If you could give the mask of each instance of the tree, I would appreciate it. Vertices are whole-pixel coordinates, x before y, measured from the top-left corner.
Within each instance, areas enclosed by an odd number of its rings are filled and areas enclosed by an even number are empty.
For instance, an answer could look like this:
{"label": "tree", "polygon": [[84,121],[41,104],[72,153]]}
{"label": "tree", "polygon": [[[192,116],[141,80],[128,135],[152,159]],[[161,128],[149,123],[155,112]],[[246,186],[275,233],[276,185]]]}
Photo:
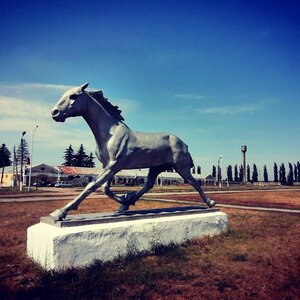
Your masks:
{"label": "tree", "polygon": [[274,164],[274,169],[273,167],[274,171],[274,182],[278,182],[279,181],[278,178],[278,167],[275,161]]}
{"label": "tree", "polygon": [[3,182],[4,168],[11,165],[11,153],[8,148],[7,148],[5,144],[2,144],[1,148],[0,149],[0,167],[2,167],[1,182],[2,184]]}
{"label": "tree", "polygon": [[239,182],[243,182],[244,170],[242,165],[240,165],[239,170]]}
{"label": "tree", "polygon": [[216,166],[213,165],[212,170],[212,177],[216,179]]}
{"label": "tree", "polygon": [[63,158],[64,158],[64,163],[61,165],[68,166],[74,166],[75,164],[75,158],[74,151],[71,144],[70,144],[68,148],[65,150]]}
{"label": "tree", "polygon": [[192,170],[192,174],[195,174],[196,170],[195,171],[195,166],[193,166]]}
{"label": "tree", "polygon": [[238,167],[236,164],[234,167],[234,181],[237,182],[239,181],[238,172]]}
{"label": "tree", "polygon": [[298,182],[298,171],[297,166],[298,165],[294,164],[294,182]]}
{"label": "tree", "polygon": [[86,163],[85,167],[92,168],[96,167],[95,166],[95,164],[94,159],[95,159],[92,152],[91,152],[86,161]]}
{"label": "tree", "polygon": [[250,174],[250,167],[248,163],[247,166],[247,182],[250,182],[251,181]]}
{"label": "tree", "polygon": [[286,172],[284,163],[283,162],[280,166],[279,173],[279,179],[282,185],[286,185]]}
{"label": "tree", "polygon": [[229,182],[232,182],[233,180],[232,166],[230,164],[227,169],[227,178]]}
{"label": "tree", "polygon": [[269,181],[268,178],[267,166],[265,165],[264,164],[263,170],[264,182],[268,182]]}
{"label": "tree", "polygon": [[80,167],[85,167],[86,165],[86,164],[88,157],[86,153],[85,154],[85,150],[83,144],[81,144],[76,154],[75,155],[75,166]]}
{"label": "tree", "polygon": [[86,167],[92,168],[96,166],[94,160],[95,158],[91,152],[89,156],[85,153],[85,149],[82,143],[75,155],[72,145],[70,144],[68,148],[65,150],[63,158],[64,158],[64,163],[61,165],[67,166]]}
{"label": "tree", "polygon": [[258,182],[258,172],[256,164],[253,164],[253,169],[252,178],[252,182]]}
{"label": "tree", "polygon": [[292,186],[294,182],[293,176],[294,178],[293,171],[293,167],[291,163],[289,163],[289,172],[287,178],[287,185],[288,185]]}
{"label": "tree", "polygon": [[297,165],[297,182],[300,182],[300,163],[298,160]]}
{"label": "tree", "polygon": [[201,167],[199,166],[197,166],[197,174],[201,174]]}
{"label": "tree", "polygon": [[[26,164],[30,158],[29,146],[26,140],[23,137],[23,163]],[[21,141],[17,149],[16,154],[16,158],[18,163],[21,164],[21,160],[22,154],[21,155],[22,149],[22,144]]]}

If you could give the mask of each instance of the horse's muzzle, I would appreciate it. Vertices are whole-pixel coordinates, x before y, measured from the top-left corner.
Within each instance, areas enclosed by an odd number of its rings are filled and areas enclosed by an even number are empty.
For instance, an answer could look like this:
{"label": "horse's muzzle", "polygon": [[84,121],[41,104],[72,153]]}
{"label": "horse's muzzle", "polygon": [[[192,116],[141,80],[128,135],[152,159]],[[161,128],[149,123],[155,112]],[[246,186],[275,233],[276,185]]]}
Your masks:
{"label": "horse's muzzle", "polygon": [[51,111],[52,117],[56,122],[64,122],[66,118],[58,109],[54,109]]}

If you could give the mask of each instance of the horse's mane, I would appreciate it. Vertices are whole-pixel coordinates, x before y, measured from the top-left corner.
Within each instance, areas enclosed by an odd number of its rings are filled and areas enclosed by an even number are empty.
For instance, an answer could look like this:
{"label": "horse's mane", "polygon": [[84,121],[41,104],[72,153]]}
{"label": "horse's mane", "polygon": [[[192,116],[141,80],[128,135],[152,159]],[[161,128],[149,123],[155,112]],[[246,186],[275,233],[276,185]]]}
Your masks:
{"label": "horse's mane", "polygon": [[121,121],[125,120],[121,114],[121,112],[123,111],[119,110],[119,107],[111,104],[108,100],[108,99],[103,96],[103,92],[101,91],[91,91],[87,93],[94,99],[101,105],[102,105],[105,110],[111,115]]}

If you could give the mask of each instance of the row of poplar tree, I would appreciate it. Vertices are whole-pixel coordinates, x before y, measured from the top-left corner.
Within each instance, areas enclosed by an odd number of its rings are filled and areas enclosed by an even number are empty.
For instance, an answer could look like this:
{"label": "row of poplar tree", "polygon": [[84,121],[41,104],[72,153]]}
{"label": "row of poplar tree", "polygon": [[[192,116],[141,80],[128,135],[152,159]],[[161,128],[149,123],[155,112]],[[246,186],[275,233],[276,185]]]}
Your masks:
{"label": "row of poplar tree", "polygon": [[[292,185],[296,182],[300,182],[300,164],[299,160],[296,164],[288,163],[288,170],[286,170],[285,164],[281,163],[279,167],[276,162],[274,162],[273,171],[273,182],[279,182],[283,185]],[[242,182],[244,177],[244,169],[242,165],[238,166],[237,163],[233,168],[230,164],[227,168],[227,178],[229,182]],[[246,176],[247,182],[258,182],[260,175],[256,164],[253,163],[252,174],[249,165],[247,165],[246,172]],[[262,174],[264,182],[269,182],[269,176],[266,164],[263,168],[263,174]],[[212,177],[215,178],[219,177],[220,179],[220,174],[218,174],[216,166],[213,166],[212,171]]]}

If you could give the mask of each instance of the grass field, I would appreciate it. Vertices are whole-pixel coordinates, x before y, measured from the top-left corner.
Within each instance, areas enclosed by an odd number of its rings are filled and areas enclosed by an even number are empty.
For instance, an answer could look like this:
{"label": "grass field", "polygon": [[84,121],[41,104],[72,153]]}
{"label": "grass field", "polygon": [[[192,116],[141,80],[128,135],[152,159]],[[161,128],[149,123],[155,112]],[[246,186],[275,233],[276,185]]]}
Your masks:
{"label": "grass field", "polygon": [[[0,216],[2,221],[0,227],[0,299],[59,299],[63,298],[86,299],[299,299],[300,291],[300,216],[293,214],[245,211],[234,209],[221,209],[229,214],[230,224],[228,232],[216,237],[194,240],[181,246],[175,245],[155,249],[151,252],[104,264],[97,262],[88,268],[74,269],[63,272],[46,272],[31,261],[26,254],[26,228],[40,221],[39,217],[45,215],[66,203],[65,201],[14,203],[0,203]],[[92,198],[84,201],[77,213],[115,210],[118,206],[112,201],[101,201]],[[172,206],[174,204],[140,201],[134,209]],[[261,194],[257,192],[256,196],[262,202]]]}

